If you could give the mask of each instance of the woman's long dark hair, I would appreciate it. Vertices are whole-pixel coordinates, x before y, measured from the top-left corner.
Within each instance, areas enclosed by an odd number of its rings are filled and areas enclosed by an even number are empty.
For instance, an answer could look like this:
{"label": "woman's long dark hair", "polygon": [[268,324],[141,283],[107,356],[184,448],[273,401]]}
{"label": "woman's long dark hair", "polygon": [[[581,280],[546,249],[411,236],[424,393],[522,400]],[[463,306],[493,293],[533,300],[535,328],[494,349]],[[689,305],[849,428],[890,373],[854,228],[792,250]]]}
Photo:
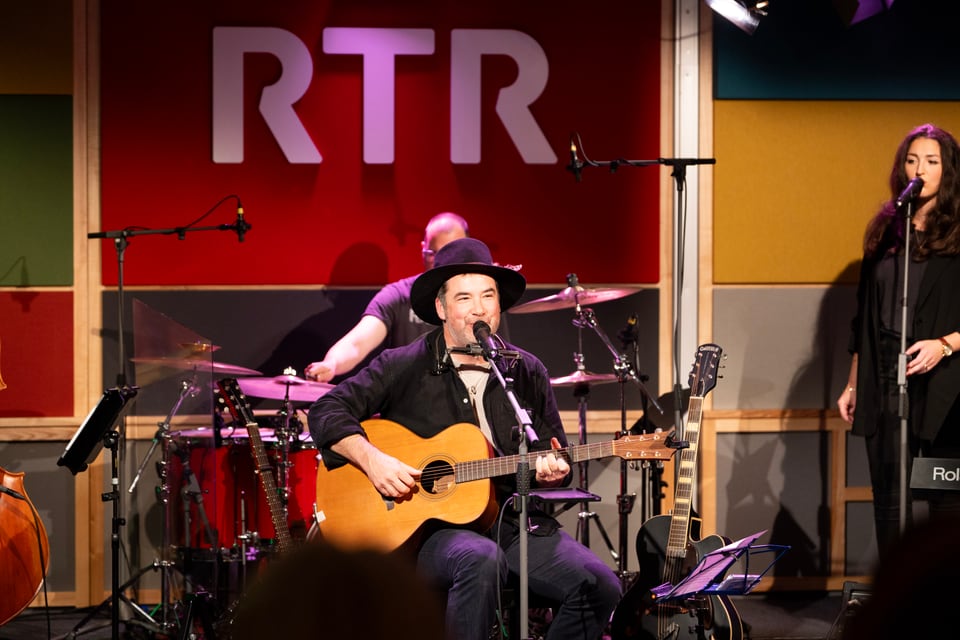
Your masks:
{"label": "woman's long dark hair", "polygon": [[925,221],[924,242],[912,254],[918,261],[933,255],[960,255],[960,146],[955,138],[947,131],[931,124],[923,124],[912,130],[900,144],[896,153],[889,180],[891,196],[867,226],[864,241],[864,252],[866,257],[877,257],[881,254],[900,252],[904,246],[904,226],[900,222],[895,204],[895,200],[908,183],[905,167],[907,153],[912,142],[918,138],[929,138],[939,142],[942,167],[942,176],[934,207],[928,214]]}

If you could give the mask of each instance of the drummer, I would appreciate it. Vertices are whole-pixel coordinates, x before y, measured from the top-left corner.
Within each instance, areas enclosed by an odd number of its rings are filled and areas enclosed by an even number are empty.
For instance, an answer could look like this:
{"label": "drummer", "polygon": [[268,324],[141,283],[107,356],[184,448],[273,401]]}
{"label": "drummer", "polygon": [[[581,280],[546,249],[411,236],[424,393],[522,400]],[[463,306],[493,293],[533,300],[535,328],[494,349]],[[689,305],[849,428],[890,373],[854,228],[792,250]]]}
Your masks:
{"label": "drummer", "polygon": [[[432,328],[413,313],[410,304],[410,289],[417,276],[411,276],[386,285],[371,300],[357,324],[328,350],[322,360],[311,363],[303,370],[307,379],[326,382],[338,375],[348,373],[382,344],[388,347],[403,346],[428,331]],[[450,241],[470,236],[467,220],[455,213],[443,212],[432,217],[427,223],[421,243],[421,255],[425,271],[433,267],[435,253]]]}

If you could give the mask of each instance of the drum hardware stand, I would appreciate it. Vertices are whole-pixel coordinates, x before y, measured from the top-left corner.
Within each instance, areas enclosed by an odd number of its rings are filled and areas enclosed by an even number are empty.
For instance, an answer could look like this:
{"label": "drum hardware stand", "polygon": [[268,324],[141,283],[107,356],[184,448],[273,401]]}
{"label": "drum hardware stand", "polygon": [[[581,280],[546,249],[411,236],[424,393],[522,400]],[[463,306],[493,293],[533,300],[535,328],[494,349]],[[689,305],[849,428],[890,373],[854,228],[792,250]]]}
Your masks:
{"label": "drum hardware stand", "polygon": [[[618,352],[597,322],[593,309],[581,307],[578,301],[575,308],[576,317],[573,323],[579,327],[591,327],[614,357],[614,369],[617,375],[620,388],[621,431],[618,437],[630,435],[626,423],[626,413],[624,384],[627,379],[633,380],[639,387],[644,397],[648,399],[661,414],[663,410],[647,391],[641,378],[647,378],[637,374],[625,354]],[[624,588],[629,587],[635,577],[627,569],[629,526],[628,517],[633,508],[636,494],[628,494],[627,478],[629,461],[620,460],[620,493],[618,497],[619,529],[618,575]],[[571,273],[567,280],[572,279],[574,285],[577,277]]]}
{"label": "drum hardware stand", "polygon": [[[292,443],[296,441],[299,447],[299,435],[291,426],[294,414],[293,405],[290,398],[290,383],[284,385],[285,391],[281,409],[279,413],[282,420],[282,427],[275,431],[280,449],[280,459],[277,466],[277,486],[279,490],[283,512],[284,521],[289,523],[289,510],[290,488],[289,469],[295,464],[290,461],[290,452]],[[297,376],[296,368],[286,367],[283,371],[284,376]]]}
{"label": "drum hardware stand", "polygon": [[[641,516],[641,522],[646,522],[650,517],[661,514],[662,487],[666,484],[662,481],[663,465],[663,460],[644,460],[632,462],[634,468],[642,471]],[[619,332],[618,337],[625,351],[632,345],[633,349],[633,362],[635,367],[639,367],[638,360],[638,342],[637,325],[638,319],[636,314],[631,314],[624,329]],[[658,429],[654,426],[651,430],[650,409],[650,397],[645,392],[641,398],[642,417],[630,428],[629,432],[624,431],[622,435],[629,433],[652,433]],[[646,383],[648,377],[641,374],[640,379]],[[661,415],[664,410],[660,409]]]}
{"label": "drum hardware stand", "polygon": [[[168,511],[169,507],[169,487],[167,483],[167,471],[171,445],[179,453],[170,440],[170,426],[173,418],[186,398],[195,396],[199,390],[196,370],[189,380],[183,380],[178,398],[163,422],[158,423],[158,429],[151,443],[150,449],[144,457],[127,492],[133,494],[147,464],[153,455],[158,445],[162,443],[162,458],[156,465],[161,484],[157,488],[157,495],[162,504],[162,533],[160,558],[137,572],[136,577],[141,576],[148,569],[157,568],[161,569],[161,598],[159,622],[151,618],[151,622],[159,625],[161,631],[169,631],[175,627],[170,604],[170,593],[171,582],[170,571],[175,570],[175,563],[168,558],[170,544]],[[196,480],[189,468],[189,463],[181,453],[181,458],[184,462],[184,482],[188,480],[188,475],[195,485]],[[202,503],[200,509],[203,514]]]}
{"label": "drum hardware stand", "polygon": [[[174,454],[181,458],[182,472],[182,481],[183,485],[181,492],[184,514],[184,539],[189,546],[192,521],[190,507],[191,500],[197,505],[197,509],[206,537],[212,548],[217,548],[217,534],[213,529],[206,514],[203,502],[203,492],[190,465],[188,452],[183,451],[176,445],[171,443]],[[164,487],[164,501],[167,497],[166,475],[164,471],[161,475]]]}
{"label": "drum hardware stand", "polygon": [[[280,458],[277,471],[277,485],[279,489],[284,520],[287,521],[289,514],[289,468],[291,464],[289,457],[290,446],[293,435],[290,428],[292,407],[289,395],[290,385],[287,383],[280,413],[282,420],[281,434],[275,431],[280,449]],[[296,376],[296,369],[288,367],[283,370],[284,375]]]}
{"label": "drum hardware stand", "polygon": [[201,589],[186,596],[187,607],[184,618],[180,640],[191,640],[197,637],[192,629],[194,619],[199,616],[204,633],[203,638],[207,640],[216,640],[213,630],[213,619],[210,614],[213,609],[211,595],[208,591]]}
{"label": "drum hardware stand", "polygon": [[[613,559],[618,561],[618,555],[597,513],[590,509],[590,501],[583,501],[577,517],[577,538],[585,546],[590,547],[589,522],[594,521]],[[587,408],[587,398],[589,394],[589,383],[579,382],[574,385],[573,393],[578,400],[578,421],[579,445],[587,445],[587,426],[586,422]],[[588,461],[584,460],[578,464],[579,476],[579,488],[589,495]],[[576,371],[581,372],[585,371],[584,358],[582,351],[582,327],[578,324],[578,346],[580,350],[574,354],[574,361],[576,365]]]}
{"label": "drum hardware stand", "polygon": [[241,590],[245,589],[247,577],[247,570],[248,554],[251,550],[257,551],[259,543],[259,536],[258,532],[252,532],[247,530],[247,523],[244,493],[241,489],[240,511],[241,513],[241,530],[245,532],[237,537],[240,543],[241,557],[241,574],[240,578],[241,586]]}

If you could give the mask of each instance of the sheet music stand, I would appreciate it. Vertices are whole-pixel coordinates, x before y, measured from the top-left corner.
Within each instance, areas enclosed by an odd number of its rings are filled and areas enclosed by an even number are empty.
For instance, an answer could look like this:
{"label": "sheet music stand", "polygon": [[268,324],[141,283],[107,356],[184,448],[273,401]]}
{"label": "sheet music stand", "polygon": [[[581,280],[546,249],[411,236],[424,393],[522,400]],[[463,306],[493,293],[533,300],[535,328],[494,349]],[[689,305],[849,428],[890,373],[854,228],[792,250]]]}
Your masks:
{"label": "sheet music stand", "polygon": [[[669,583],[665,583],[651,590],[655,599],[664,601],[691,598],[701,594],[712,595],[744,595],[753,589],[774,564],[791,546],[753,543],[767,531],[763,530],[708,553],[704,556],[690,574],[674,586]],[[768,554],[776,554],[760,573],[750,573],[749,568],[751,555]],[[744,563],[744,573],[724,577],[726,573],[735,563],[742,559]]]}
{"label": "sheet music stand", "polygon": [[[555,509],[553,515],[557,516],[580,503],[601,501],[602,497],[587,490],[580,488],[554,487],[556,488],[543,488],[530,490],[528,496],[531,500]],[[514,499],[519,497],[514,493]],[[557,507],[560,503],[563,507]]]}

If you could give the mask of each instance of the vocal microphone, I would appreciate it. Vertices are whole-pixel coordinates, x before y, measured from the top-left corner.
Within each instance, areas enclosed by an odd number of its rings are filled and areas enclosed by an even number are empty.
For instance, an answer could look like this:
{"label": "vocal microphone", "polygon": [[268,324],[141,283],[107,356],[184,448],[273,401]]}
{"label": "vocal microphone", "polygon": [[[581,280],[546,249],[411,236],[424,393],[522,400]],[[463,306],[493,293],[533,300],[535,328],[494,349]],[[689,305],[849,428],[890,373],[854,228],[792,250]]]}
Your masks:
{"label": "vocal microphone", "polygon": [[496,334],[492,334],[490,326],[485,321],[477,321],[473,326],[473,332],[483,352],[483,356],[489,361],[498,357],[500,349],[500,345],[492,337]]}
{"label": "vocal microphone", "polygon": [[637,327],[638,321],[638,317],[636,313],[634,313],[629,316],[625,327],[618,335],[619,339],[624,345],[635,344],[638,337]]}
{"label": "vocal microphone", "polygon": [[916,177],[909,181],[898,197],[895,203],[897,208],[899,208],[906,202],[913,199],[919,195],[924,185],[922,178]]}
{"label": "vocal microphone", "polygon": [[[457,353],[472,356],[484,356],[484,349],[479,343],[471,343],[464,347],[451,347],[447,348],[447,352],[452,354]],[[501,358],[514,360],[518,359],[522,359],[520,352],[515,350],[501,349],[500,348],[497,353]]]}
{"label": "vocal microphone", "polygon": [[581,171],[583,164],[579,161],[578,156],[576,143],[571,139],[570,148],[571,163],[565,168],[572,172],[577,182],[581,182]]}
{"label": "vocal microphone", "polygon": [[472,356],[480,356],[484,355],[483,348],[478,344],[469,344],[464,347],[450,347],[446,350],[450,353],[457,353]]}
{"label": "vocal microphone", "polygon": [[238,198],[237,215],[234,227],[238,237],[239,242],[244,242],[244,235],[246,231],[250,230],[251,226],[245,221],[243,207],[239,199]]}

